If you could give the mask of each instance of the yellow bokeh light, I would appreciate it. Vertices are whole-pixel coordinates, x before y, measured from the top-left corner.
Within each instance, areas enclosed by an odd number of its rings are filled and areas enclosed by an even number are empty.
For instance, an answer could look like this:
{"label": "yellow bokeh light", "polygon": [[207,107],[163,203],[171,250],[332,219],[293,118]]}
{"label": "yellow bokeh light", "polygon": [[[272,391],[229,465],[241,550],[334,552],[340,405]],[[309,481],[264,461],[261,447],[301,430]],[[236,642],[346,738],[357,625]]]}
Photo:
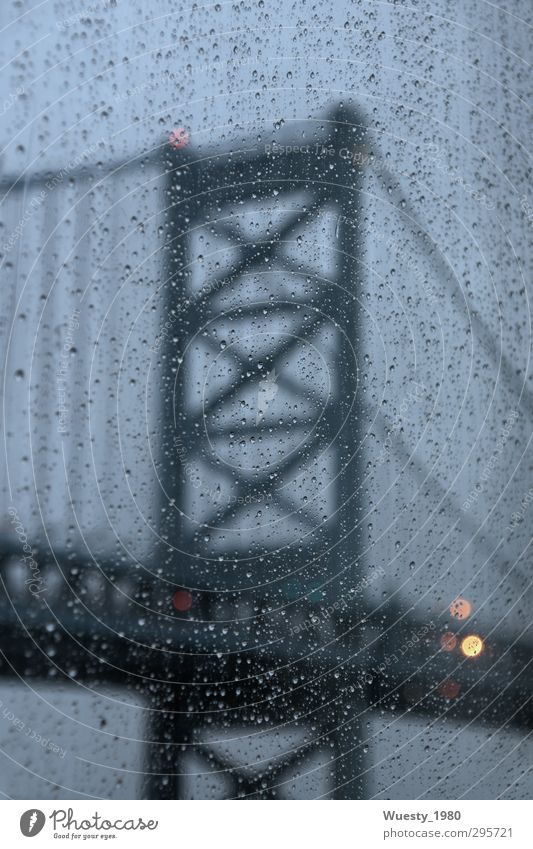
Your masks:
{"label": "yellow bokeh light", "polygon": [[475,657],[480,655],[483,650],[484,646],[483,640],[478,635],[468,635],[461,641],[461,650],[466,657]]}

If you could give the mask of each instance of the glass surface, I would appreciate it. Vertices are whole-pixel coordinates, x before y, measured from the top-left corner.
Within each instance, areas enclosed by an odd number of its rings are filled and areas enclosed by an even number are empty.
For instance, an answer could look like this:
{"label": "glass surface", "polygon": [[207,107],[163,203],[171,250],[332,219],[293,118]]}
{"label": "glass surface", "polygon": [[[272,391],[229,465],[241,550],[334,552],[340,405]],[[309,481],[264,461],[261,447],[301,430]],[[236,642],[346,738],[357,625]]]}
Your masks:
{"label": "glass surface", "polygon": [[177,4],[168,0],[47,0],[23,4],[6,0],[1,7],[0,309],[3,373],[0,559],[0,793],[10,798],[528,798],[531,794],[531,634],[532,396],[530,296],[532,227],[529,96],[531,8],[524,0],[505,4],[333,2]]}

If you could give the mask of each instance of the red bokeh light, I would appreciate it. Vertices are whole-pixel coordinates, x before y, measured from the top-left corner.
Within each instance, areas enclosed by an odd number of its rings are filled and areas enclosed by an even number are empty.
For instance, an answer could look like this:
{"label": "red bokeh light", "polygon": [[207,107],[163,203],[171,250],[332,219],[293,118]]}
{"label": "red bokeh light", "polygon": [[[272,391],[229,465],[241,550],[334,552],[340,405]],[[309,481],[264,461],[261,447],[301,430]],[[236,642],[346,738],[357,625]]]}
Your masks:
{"label": "red bokeh light", "polygon": [[193,598],[191,593],[184,589],[176,590],[172,598],[172,602],[173,606],[177,611],[181,612],[185,612],[189,610],[192,606],[193,602]]}
{"label": "red bokeh light", "polygon": [[456,648],[457,644],[457,639],[455,635],[451,632],[446,632],[441,635],[440,642],[441,647],[443,651],[452,652]]}
{"label": "red bokeh light", "polygon": [[190,136],[188,131],[183,127],[178,127],[173,129],[169,135],[169,144],[173,147],[179,149],[184,147],[188,144]]}
{"label": "red bokeh light", "polygon": [[448,679],[440,683],[438,691],[441,696],[446,699],[454,699],[459,695],[460,691],[460,684],[456,681],[452,679]]}

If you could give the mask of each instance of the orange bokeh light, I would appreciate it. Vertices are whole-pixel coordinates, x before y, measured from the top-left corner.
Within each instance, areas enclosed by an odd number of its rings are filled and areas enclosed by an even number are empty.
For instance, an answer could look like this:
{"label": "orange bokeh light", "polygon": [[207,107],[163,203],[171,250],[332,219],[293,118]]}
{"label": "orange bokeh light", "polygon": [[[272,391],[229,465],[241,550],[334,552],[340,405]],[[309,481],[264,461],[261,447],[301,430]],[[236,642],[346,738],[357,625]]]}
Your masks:
{"label": "orange bokeh light", "polygon": [[452,617],[462,620],[467,618],[471,614],[472,610],[472,606],[470,602],[463,598],[459,597],[454,600],[450,606],[449,610]]}
{"label": "orange bokeh light", "polygon": [[484,646],[483,640],[477,635],[472,634],[465,637],[461,643],[461,650],[466,657],[477,657],[482,653]]}

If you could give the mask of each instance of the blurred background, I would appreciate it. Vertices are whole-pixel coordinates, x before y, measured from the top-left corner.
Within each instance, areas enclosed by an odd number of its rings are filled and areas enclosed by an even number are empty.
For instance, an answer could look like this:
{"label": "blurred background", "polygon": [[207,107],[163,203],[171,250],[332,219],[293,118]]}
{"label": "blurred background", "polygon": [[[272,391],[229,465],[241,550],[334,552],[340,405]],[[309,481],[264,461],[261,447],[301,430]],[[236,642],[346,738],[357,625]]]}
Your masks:
{"label": "blurred background", "polygon": [[0,790],[6,798],[528,798],[531,793],[531,450],[532,397],[530,291],[533,200],[530,196],[530,4],[368,2],[319,4],[274,2],[195,4],[82,0],[6,1],[1,8],[0,322],[3,354],[0,553]]}

